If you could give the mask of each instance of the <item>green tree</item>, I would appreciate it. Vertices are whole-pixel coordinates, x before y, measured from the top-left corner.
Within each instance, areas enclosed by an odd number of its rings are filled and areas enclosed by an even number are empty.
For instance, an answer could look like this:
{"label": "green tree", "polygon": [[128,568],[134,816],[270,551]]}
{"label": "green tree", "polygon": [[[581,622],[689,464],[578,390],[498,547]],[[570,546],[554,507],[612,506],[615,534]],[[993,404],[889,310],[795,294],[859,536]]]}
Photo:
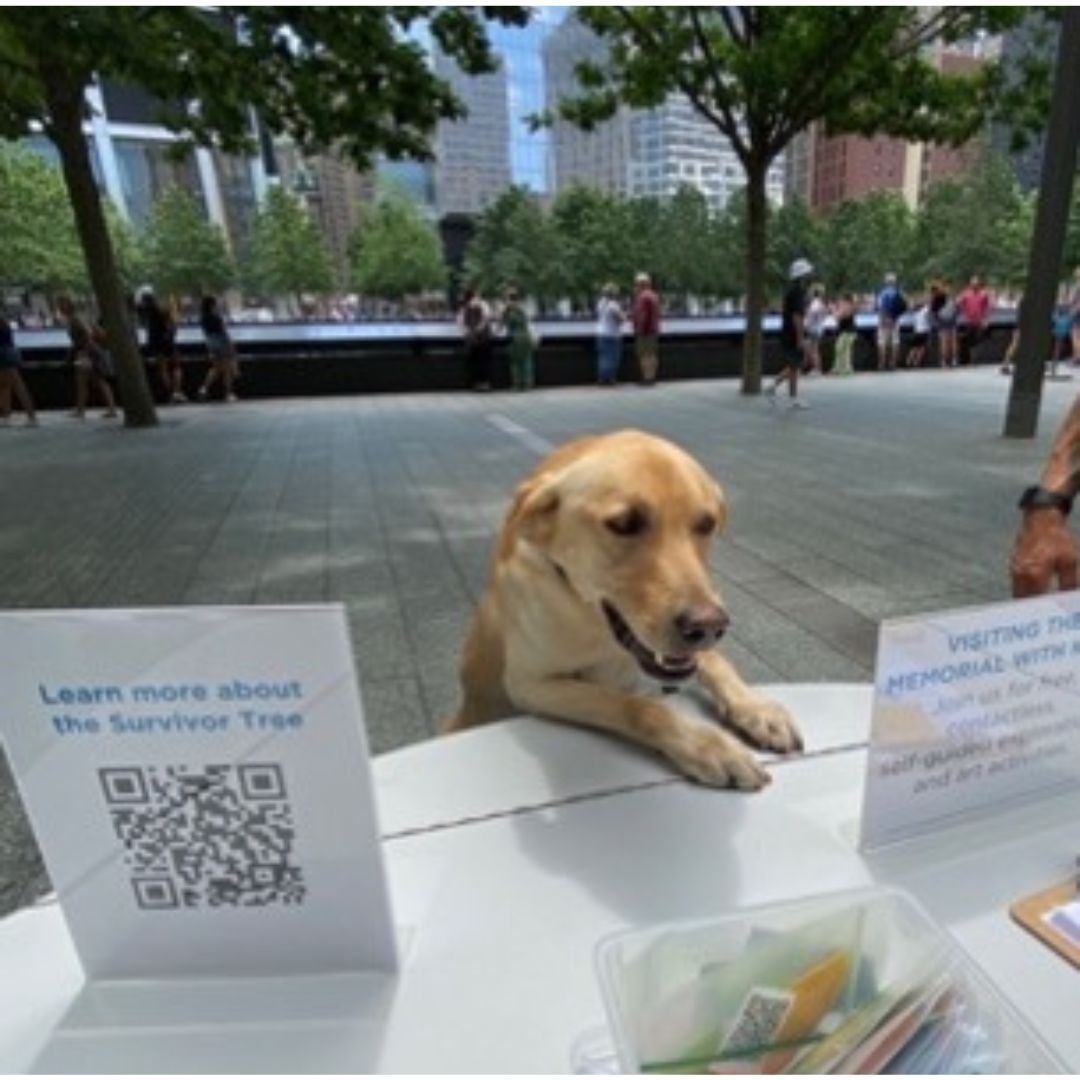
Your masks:
{"label": "green tree", "polygon": [[770,166],[798,133],[820,120],[833,132],[884,133],[914,140],[959,144],[973,136],[1006,92],[999,62],[990,62],[975,74],[948,73],[935,68],[925,46],[938,41],[956,41],[986,30],[997,32],[1016,24],[1027,14],[1024,8],[956,7],[731,7],[701,8],[609,6],[578,8],[582,20],[610,46],[605,62],[579,64],[580,95],[559,104],[560,115],[587,128],[613,116],[619,107],[646,108],[658,106],[673,94],[680,94],[729,141],[747,177],[747,331],[744,350],[743,393],[761,392],[761,320],[766,280],[766,176]]}
{"label": "green tree", "polygon": [[364,213],[359,226],[350,243],[350,251],[353,285],[361,293],[399,302],[407,296],[446,287],[448,275],[439,235],[434,225],[422,213],[416,203],[405,194],[394,190],[382,191],[375,205]]}
{"label": "green tree", "polygon": [[655,253],[655,261],[651,264],[643,261],[642,266],[653,273],[663,289],[666,301],[678,300],[677,306],[687,310],[691,296],[703,300],[717,296],[722,285],[720,261],[724,253],[717,243],[716,224],[703,194],[697,188],[682,184],[673,196],[659,207]]}
{"label": "green tree", "polygon": [[925,277],[943,276],[954,282],[966,281],[973,273],[995,282],[1015,282],[1019,264],[1023,265],[1025,248],[1030,245],[1033,216],[1009,166],[999,155],[987,155],[969,177],[942,181],[930,189],[918,216],[916,239],[921,273]]}
{"label": "green tree", "polygon": [[480,215],[475,233],[469,245],[466,260],[466,277],[485,293],[496,294],[513,285],[524,295],[533,296],[543,308],[562,291],[563,282],[557,237],[551,224],[536,198],[526,188],[515,186],[507,189]]}
{"label": "green tree", "polygon": [[639,261],[639,250],[648,243],[653,223],[649,204],[641,202],[631,205],[627,200],[581,185],[574,185],[559,192],[554,201],[551,213],[555,242],[562,267],[562,287],[577,310],[590,310],[603,286],[610,281],[628,290],[634,271],[645,268],[647,262]]}
{"label": "green tree", "polygon": [[0,9],[0,136],[18,138],[38,125],[57,148],[90,279],[113,349],[127,425],[146,426],[157,420],[127,310],[115,257],[82,130],[86,90],[95,75],[141,86],[162,103],[160,121],[196,141],[235,153],[253,146],[252,109],[272,133],[288,132],[306,154],[337,146],[363,169],[378,150],[392,157],[430,157],[429,135],[440,120],[459,118],[464,110],[449,85],[430,69],[424,48],[411,31],[426,22],[434,41],[469,74],[493,70],[495,63],[484,30],[482,14],[516,24],[528,19],[525,8],[417,7],[140,7],[29,7]]}
{"label": "green tree", "polygon": [[844,202],[832,210],[821,222],[821,257],[819,266],[828,285],[838,291],[868,292],[878,288],[886,273],[896,273],[904,287],[915,288],[920,269],[913,262],[915,246],[915,220],[903,197],[894,192],[875,192],[860,200]]}
{"label": "green tree", "polygon": [[81,255],[73,226],[70,207],[60,172],[39,155],[17,144],[3,143],[0,147],[0,233],[3,253],[0,259],[0,277],[6,287],[35,287],[50,291],[78,288],[83,276]]}
{"label": "green tree", "polygon": [[[20,288],[39,288],[51,293],[63,291],[85,293],[89,287],[85,261],[82,255],[71,206],[60,170],[36,152],[14,143],[0,143],[0,234],[3,238],[3,256],[0,260],[0,284]],[[110,202],[104,208],[107,226],[116,255],[121,284],[130,290],[143,271],[137,233]]]}
{"label": "green tree", "polygon": [[298,198],[280,186],[269,188],[266,200],[255,219],[244,269],[246,281],[251,288],[266,295],[293,298],[299,306],[302,293],[328,293],[335,287],[332,260],[321,233]]}
{"label": "green tree", "polygon": [[208,220],[203,209],[191,194],[179,187],[173,187],[166,191],[154,204],[143,238],[147,275],[159,295],[170,294],[197,297],[205,293],[218,293],[229,287],[235,281],[235,270],[222,229]]}

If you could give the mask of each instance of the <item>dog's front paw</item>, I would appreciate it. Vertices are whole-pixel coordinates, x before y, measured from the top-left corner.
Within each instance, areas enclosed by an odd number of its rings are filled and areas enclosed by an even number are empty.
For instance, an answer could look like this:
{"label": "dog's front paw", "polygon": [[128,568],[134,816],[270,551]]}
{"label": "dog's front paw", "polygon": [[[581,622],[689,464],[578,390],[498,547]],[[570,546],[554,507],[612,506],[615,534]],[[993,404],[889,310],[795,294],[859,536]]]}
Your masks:
{"label": "dog's front paw", "polygon": [[764,697],[756,697],[747,703],[730,709],[728,716],[730,723],[746,736],[759,749],[785,753],[800,752],[803,748],[802,738],[788,710],[779,703]]}
{"label": "dog's front paw", "polygon": [[712,728],[704,728],[690,735],[677,747],[670,750],[670,756],[683,772],[693,779],[714,787],[732,787],[744,790],[758,790],[771,781],[769,774],[757,763],[749,751],[736,740],[722,731]]}

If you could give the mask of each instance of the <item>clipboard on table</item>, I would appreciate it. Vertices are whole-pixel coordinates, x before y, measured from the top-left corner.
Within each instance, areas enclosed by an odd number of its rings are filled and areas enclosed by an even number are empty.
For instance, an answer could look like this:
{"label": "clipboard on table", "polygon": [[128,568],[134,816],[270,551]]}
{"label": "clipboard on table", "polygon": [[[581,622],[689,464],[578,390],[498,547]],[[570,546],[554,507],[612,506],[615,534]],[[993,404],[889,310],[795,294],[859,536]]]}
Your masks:
{"label": "clipboard on table", "polygon": [[1074,877],[1041,891],[1018,900],[1009,909],[1013,919],[1076,967],[1080,969],[1080,882]]}

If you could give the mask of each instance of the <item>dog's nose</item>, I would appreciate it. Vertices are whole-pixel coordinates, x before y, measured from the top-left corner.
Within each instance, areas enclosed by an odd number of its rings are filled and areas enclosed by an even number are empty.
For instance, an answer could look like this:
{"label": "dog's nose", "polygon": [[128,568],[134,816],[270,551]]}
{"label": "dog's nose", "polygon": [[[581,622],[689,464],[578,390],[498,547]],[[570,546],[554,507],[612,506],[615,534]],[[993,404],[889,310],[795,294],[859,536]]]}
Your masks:
{"label": "dog's nose", "polygon": [[726,612],[716,604],[706,603],[692,606],[679,613],[674,620],[677,632],[684,643],[691,646],[707,647],[720,639],[729,625],[730,619]]}

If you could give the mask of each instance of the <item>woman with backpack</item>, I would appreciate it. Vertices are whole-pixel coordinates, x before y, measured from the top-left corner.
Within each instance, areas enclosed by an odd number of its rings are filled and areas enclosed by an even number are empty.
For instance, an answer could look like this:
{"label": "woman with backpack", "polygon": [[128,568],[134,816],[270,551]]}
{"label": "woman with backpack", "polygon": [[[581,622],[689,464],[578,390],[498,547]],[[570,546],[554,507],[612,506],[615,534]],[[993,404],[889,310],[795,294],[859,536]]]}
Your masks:
{"label": "woman with backpack", "polygon": [[937,332],[939,348],[939,360],[941,368],[956,367],[958,343],[957,338],[958,310],[948,281],[939,279],[931,284],[930,307],[933,325]]}
{"label": "woman with backpack", "polygon": [[511,287],[506,291],[501,320],[502,325],[509,338],[509,359],[512,389],[519,391],[531,390],[534,385],[534,331],[517,289]]}
{"label": "woman with backpack", "polygon": [[96,390],[107,406],[102,418],[115,418],[118,414],[112,389],[108,381],[112,371],[111,357],[107,348],[107,340],[103,328],[98,324],[91,325],[78,313],[70,297],[62,296],[57,301],[59,319],[66,327],[71,345],[69,355],[75,378],[75,407],[70,415],[84,420],[91,388]]}

